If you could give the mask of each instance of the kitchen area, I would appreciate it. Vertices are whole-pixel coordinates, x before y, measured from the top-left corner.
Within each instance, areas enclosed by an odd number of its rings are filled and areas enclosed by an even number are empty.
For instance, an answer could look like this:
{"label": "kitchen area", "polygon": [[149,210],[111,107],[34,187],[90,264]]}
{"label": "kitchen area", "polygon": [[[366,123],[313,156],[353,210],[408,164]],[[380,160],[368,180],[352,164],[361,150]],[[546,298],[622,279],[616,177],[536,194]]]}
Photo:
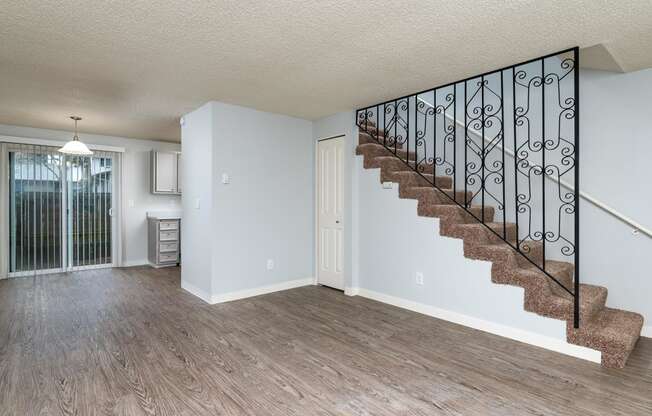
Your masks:
{"label": "kitchen area", "polygon": [[[181,264],[181,236],[182,210],[158,210],[147,212],[148,246],[148,261],[150,266],[157,268],[175,266]],[[150,191],[153,195],[175,195],[180,196],[182,192],[181,179],[181,152],[174,152],[152,151],[150,162],[151,169],[150,180],[151,184]]]}

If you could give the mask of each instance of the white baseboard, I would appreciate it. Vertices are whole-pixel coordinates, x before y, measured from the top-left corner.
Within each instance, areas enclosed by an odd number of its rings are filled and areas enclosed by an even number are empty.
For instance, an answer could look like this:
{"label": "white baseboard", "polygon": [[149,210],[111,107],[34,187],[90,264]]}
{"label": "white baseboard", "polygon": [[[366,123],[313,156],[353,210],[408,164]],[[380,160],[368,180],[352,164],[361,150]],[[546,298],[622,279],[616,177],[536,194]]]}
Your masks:
{"label": "white baseboard", "polygon": [[649,338],[652,338],[652,326],[644,326],[642,329],[642,331],[641,336]]}
{"label": "white baseboard", "polygon": [[210,293],[206,292],[191,284],[187,282],[185,282],[182,278],[181,283],[181,288],[195,296],[203,300],[204,302],[211,303],[211,297]]}
{"label": "white baseboard", "polygon": [[591,349],[570,344],[563,340],[558,339],[487,321],[481,319],[416,302],[361,288],[347,288],[349,293],[355,293],[360,296],[447,321],[511,339],[557,352],[596,363],[601,363],[601,352]]}
{"label": "white baseboard", "polygon": [[359,295],[359,288],[355,287],[345,287],[344,292],[345,295],[350,296],[355,296]]}
{"label": "white baseboard", "polygon": [[220,294],[209,294],[193,285],[182,280],[181,287],[185,290],[210,304],[214,304],[227,302],[276,292],[295,288],[305,286],[313,285],[316,280],[312,277],[309,278],[297,279],[259,287],[237,291]]}
{"label": "white baseboard", "polygon": [[315,280],[312,276],[308,278],[299,279],[248,289],[220,294],[212,294],[210,303],[214,304],[226,302],[257,296],[304,286],[313,285]]}
{"label": "white baseboard", "polygon": [[119,267],[132,267],[148,265],[149,261],[147,259],[144,259],[140,260],[123,261],[121,266]]}

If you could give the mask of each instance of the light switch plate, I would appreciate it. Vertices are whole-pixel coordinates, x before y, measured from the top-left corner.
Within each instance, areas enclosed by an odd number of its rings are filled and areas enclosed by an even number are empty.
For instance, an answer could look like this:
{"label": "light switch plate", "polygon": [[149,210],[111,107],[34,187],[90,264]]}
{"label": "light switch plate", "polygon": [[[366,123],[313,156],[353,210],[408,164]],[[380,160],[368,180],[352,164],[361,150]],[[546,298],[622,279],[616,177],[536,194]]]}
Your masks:
{"label": "light switch plate", "polygon": [[133,199],[129,199],[128,202],[128,207],[130,208],[134,208],[135,206],[135,201]]}
{"label": "light switch plate", "polygon": [[229,184],[230,182],[230,178],[228,174],[227,173],[223,173],[222,176],[222,183],[225,184]]}
{"label": "light switch plate", "polygon": [[200,199],[198,198],[196,198],[194,203],[195,209],[200,209]]}

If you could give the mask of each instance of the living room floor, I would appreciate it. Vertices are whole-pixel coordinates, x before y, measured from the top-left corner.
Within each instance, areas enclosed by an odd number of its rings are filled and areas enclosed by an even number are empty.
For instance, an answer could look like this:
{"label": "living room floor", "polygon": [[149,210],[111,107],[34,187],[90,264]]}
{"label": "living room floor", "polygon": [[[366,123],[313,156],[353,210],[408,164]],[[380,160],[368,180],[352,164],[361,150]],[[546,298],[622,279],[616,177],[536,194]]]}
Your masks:
{"label": "living room floor", "polygon": [[392,415],[652,415],[652,339],[642,338],[624,370],[609,370],[594,364],[358,297],[349,297],[328,288],[312,286],[211,306],[180,289],[180,276],[178,268],[159,269],[142,268],[108,269],[0,281],[0,415]]}

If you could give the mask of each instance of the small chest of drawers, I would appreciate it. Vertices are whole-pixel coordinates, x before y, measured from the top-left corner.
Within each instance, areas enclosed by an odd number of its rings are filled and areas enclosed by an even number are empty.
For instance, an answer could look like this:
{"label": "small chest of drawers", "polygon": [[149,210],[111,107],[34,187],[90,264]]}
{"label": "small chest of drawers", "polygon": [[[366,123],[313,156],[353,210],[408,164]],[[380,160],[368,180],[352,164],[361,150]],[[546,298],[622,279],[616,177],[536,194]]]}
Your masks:
{"label": "small chest of drawers", "polygon": [[179,219],[170,219],[148,218],[148,226],[149,244],[148,251],[149,263],[154,267],[159,267],[174,266],[180,263],[180,240],[181,230],[180,225],[181,223]]}

